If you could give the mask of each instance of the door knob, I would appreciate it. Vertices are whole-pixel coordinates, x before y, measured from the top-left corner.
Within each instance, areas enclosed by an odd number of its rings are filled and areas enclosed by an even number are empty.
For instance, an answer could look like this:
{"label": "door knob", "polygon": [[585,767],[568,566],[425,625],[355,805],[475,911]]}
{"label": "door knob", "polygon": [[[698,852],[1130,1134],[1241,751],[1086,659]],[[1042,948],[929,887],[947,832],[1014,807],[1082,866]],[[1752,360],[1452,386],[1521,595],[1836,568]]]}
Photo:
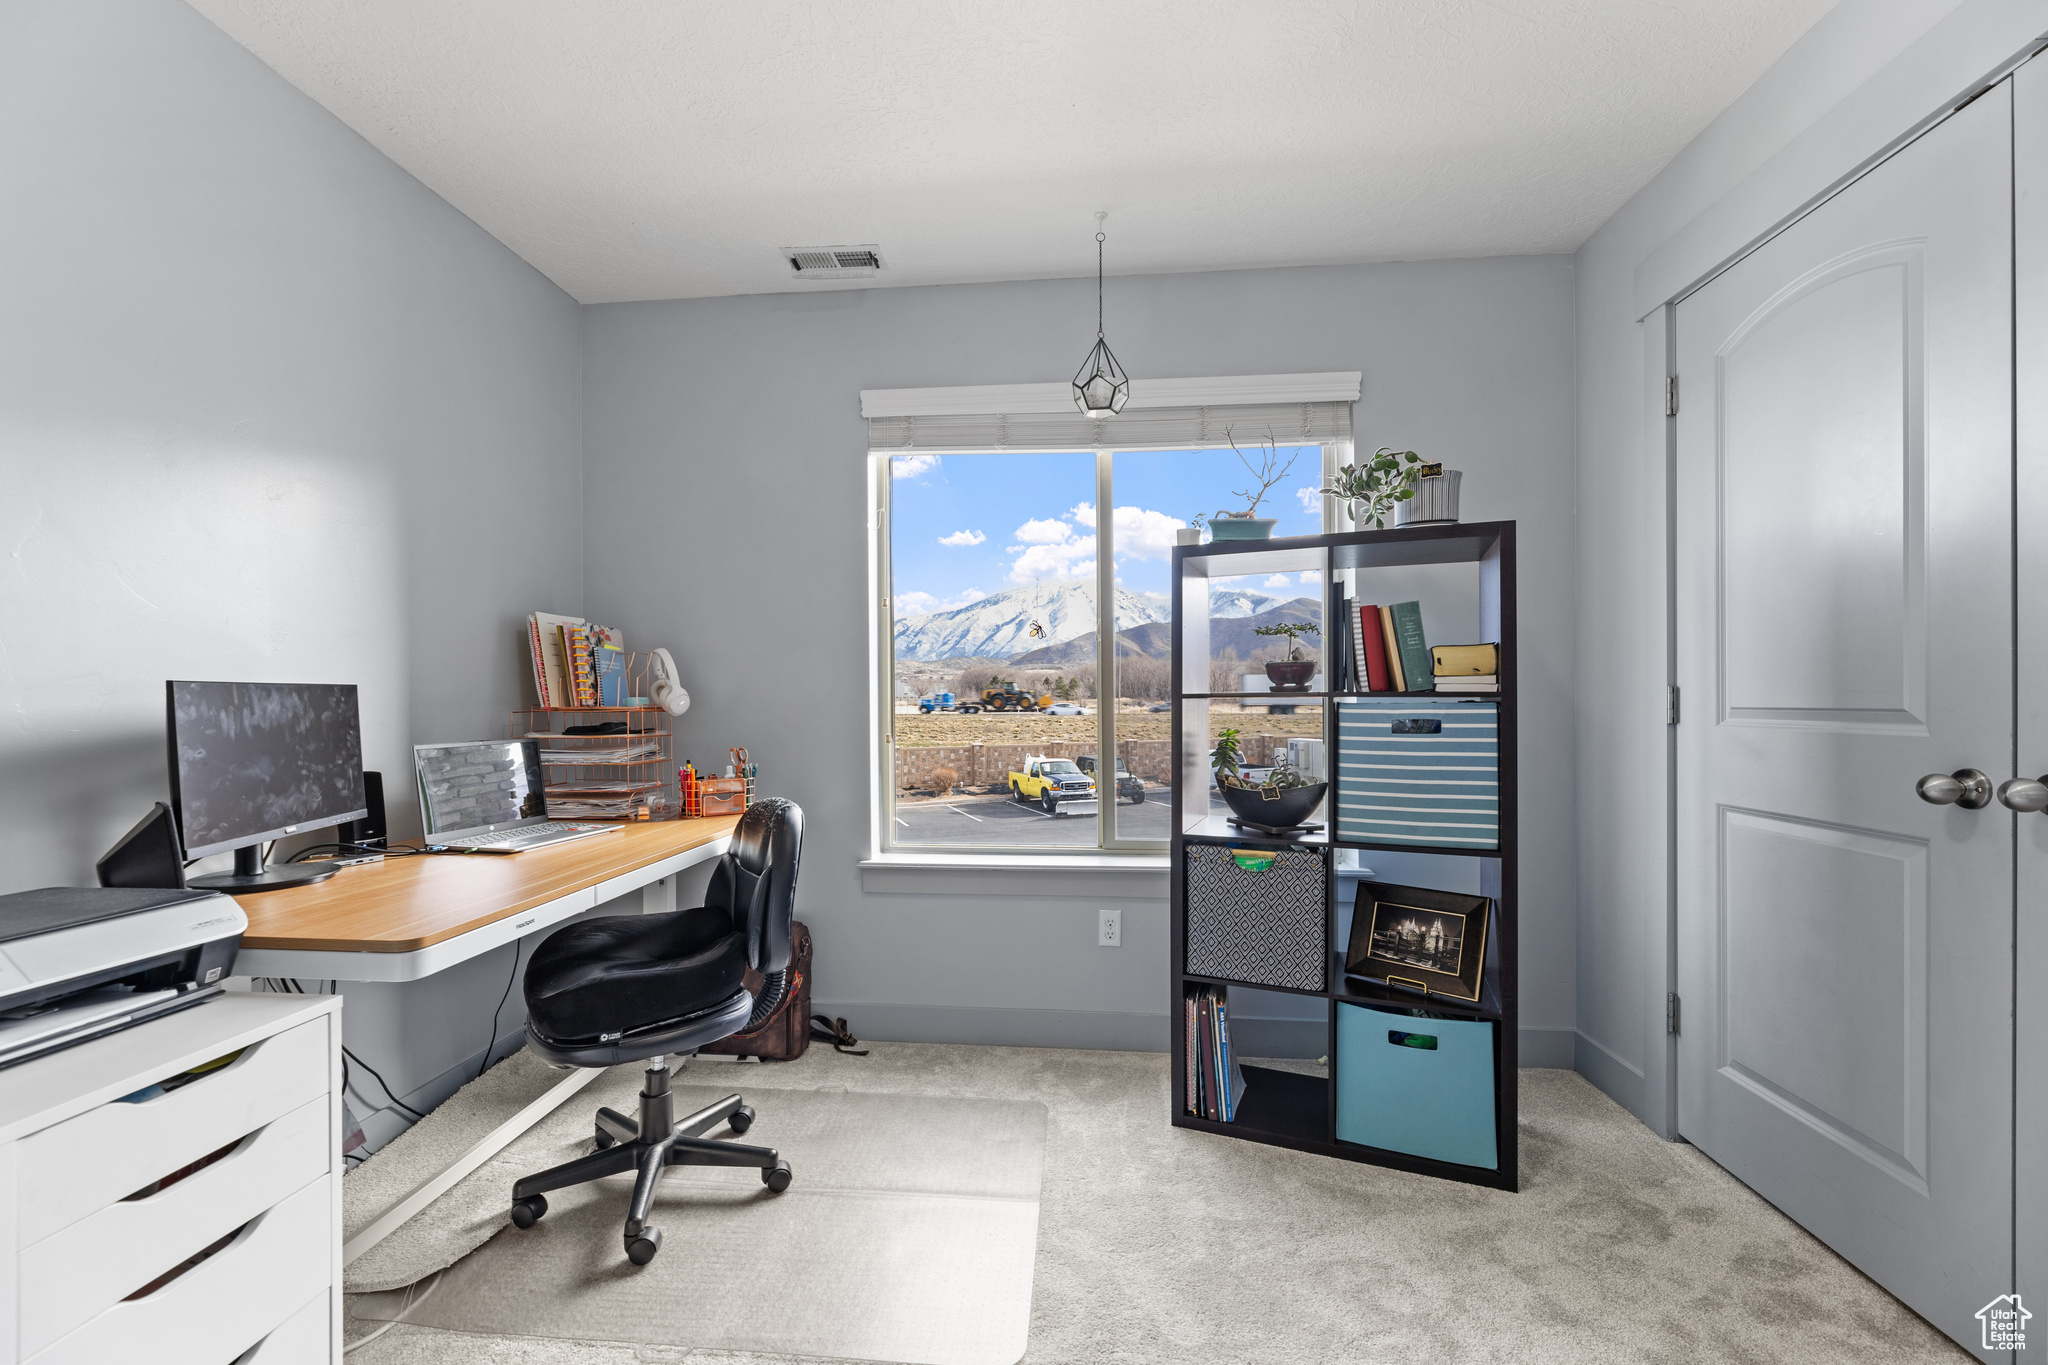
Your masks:
{"label": "door knob", "polygon": [[[1935,805],[1957,805],[1965,809],[1976,810],[1987,806],[1993,798],[1991,782],[1986,774],[1973,768],[1962,768],[1951,774],[1928,774],[1916,782],[1916,792],[1922,800]],[[2048,787],[2043,787],[2043,804],[2028,809],[2048,808]]]}
{"label": "door knob", "polygon": [[1997,799],[2011,810],[2022,813],[2030,813],[2048,810],[2048,775],[2036,780],[2014,779],[2002,783],[1997,790]]}

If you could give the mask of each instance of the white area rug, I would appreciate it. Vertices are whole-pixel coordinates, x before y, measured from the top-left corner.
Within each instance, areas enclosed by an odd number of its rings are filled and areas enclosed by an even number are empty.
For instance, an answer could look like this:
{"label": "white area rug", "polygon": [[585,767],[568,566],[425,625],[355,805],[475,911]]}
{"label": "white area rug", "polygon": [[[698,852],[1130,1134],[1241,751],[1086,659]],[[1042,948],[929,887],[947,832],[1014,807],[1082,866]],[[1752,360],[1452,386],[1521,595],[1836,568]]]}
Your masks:
{"label": "white area rug", "polygon": [[[471,1333],[941,1365],[1014,1365],[1027,1345],[1047,1110],[1034,1101],[763,1089],[750,1098],[759,1115],[744,1142],[776,1147],[796,1172],[790,1191],[772,1196],[751,1169],[674,1168],[664,1179],[652,1221],[664,1231],[664,1246],[650,1266],[634,1267],[624,1257],[620,1232],[633,1180],[625,1175],[549,1194],[550,1211],[531,1231],[504,1226],[506,1191],[500,1190],[497,1236],[448,1270],[424,1301],[393,1291],[354,1298],[350,1312],[361,1320],[403,1315],[408,1324]],[[582,1120],[574,1134],[514,1144],[522,1170],[538,1170],[589,1151],[589,1116],[600,1102],[631,1113],[630,1095],[614,1094],[632,1074],[621,1068],[564,1106]],[[678,1116],[716,1101],[730,1090],[690,1085],[675,1090]],[[735,1080],[752,1080],[756,1071],[735,1069]]]}

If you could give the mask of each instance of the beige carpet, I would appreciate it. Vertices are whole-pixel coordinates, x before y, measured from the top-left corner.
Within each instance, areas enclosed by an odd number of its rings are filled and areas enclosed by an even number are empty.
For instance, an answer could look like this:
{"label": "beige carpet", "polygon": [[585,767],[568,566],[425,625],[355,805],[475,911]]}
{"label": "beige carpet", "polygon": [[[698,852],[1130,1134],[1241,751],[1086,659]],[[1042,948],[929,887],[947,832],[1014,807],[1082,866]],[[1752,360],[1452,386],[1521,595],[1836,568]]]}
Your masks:
{"label": "beige carpet", "polygon": [[[1522,1194],[1508,1195],[1171,1128],[1167,1121],[1169,1060],[1163,1055],[882,1043],[865,1059],[819,1050],[784,1066],[696,1059],[682,1079],[719,1089],[728,1076],[766,1114],[780,1088],[1039,1100],[1049,1115],[1027,1364],[1199,1362],[1505,1363],[1692,1362],[1823,1365],[1966,1360],[1968,1356],[1689,1146],[1664,1143],[1572,1072],[1522,1072]],[[349,1356],[352,1365],[786,1365],[797,1358],[463,1333],[402,1323]],[[439,1235],[408,1226],[393,1241]]]}
{"label": "beige carpet", "polygon": [[[622,1254],[621,1227],[634,1181],[630,1174],[551,1193],[546,1217],[531,1230],[498,1236],[451,1268],[425,1300],[398,1290],[355,1299],[352,1314],[470,1332],[580,1340],[609,1338],[663,1346],[737,1349],[917,1365],[1013,1365],[1025,1351],[1047,1110],[1035,1101],[771,1090],[759,1092],[758,1119],[743,1140],[775,1148],[796,1173],[789,1191],[771,1195],[752,1169],[671,1168],[660,1188],[650,1220],[663,1231],[663,1248],[647,1267],[633,1267]],[[674,1091],[677,1115],[716,1103],[727,1091],[698,1086]],[[586,1138],[542,1154],[542,1163],[574,1159],[590,1149]]]}

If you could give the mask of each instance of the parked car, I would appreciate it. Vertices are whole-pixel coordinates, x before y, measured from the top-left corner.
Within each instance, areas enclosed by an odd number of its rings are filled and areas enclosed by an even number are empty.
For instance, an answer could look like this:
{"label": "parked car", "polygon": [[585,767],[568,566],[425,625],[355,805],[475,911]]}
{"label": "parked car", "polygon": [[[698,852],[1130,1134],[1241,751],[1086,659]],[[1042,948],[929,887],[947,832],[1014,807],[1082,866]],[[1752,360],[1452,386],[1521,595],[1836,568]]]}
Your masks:
{"label": "parked car", "polygon": [[[1115,763],[1116,791],[1116,800],[1137,804],[1143,803],[1147,797],[1144,782],[1130,773],[1124,760],[1120,758]],[[1097,761],[1095,755],[1083,755],[1074,761],[1081,771],[1092,777],[1096,774]]]}
{"label": "parked car", "polygon": [[1044,714],[1056,715],[1077,716],[1087,714],[1086,710],[1077,704],[1070,702],[1058,702],[1044,708]]}
{"label": "parked car", "polygon": [[1162,713],[1171,712],[1172,708],[1172,703],[1168,702],[1160,702],[1149,706],[1146,710],[1150,713]]}
{"label": "parked car", "polygon": [[1085,803],[1092,814],[1097,802],[1095,783],[1072,760],[1039,756],[1028,757],[1020,769],[1008,773],[1007,783],[1012,799],[1021,803],[1035,803],[1048,815],[1059,815],[1063,806]]}

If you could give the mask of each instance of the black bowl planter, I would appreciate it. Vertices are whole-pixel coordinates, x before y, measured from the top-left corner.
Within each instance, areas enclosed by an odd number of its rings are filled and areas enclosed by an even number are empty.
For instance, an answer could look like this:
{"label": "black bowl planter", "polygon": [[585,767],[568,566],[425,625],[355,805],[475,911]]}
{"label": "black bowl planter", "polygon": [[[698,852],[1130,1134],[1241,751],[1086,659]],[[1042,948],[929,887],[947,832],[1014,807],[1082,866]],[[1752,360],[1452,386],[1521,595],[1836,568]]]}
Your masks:
{"label": "black bowl planter", "polygon": [[1227,804],[1240,823],[1271,833],[1286,833],[1298,828],[1315,812],[1327,792],[1329,784],[1325,782],[1295,788],[1273,789],[1224,786],[1220,788]]}
{"label": "black bowl planter", "polygon": [[1264,667],[1273,692],[1306,692],[1319,664],[1315,659],[1304,660],[1277,660],[1267,662]]}

